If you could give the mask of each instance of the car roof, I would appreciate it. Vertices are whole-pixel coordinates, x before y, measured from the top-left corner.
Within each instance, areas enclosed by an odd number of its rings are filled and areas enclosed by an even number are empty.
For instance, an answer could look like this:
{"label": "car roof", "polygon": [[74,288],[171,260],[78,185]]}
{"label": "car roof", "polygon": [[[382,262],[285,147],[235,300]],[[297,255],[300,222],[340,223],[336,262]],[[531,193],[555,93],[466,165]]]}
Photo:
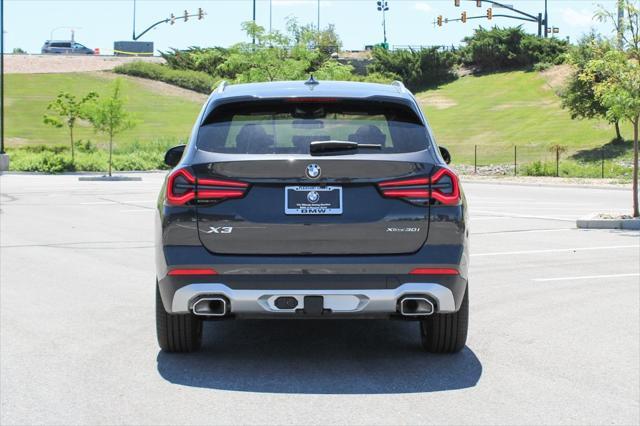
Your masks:
{"label": "car roof", "polygon": [[340,81],[313,80],[316,84],[309,84],[311,80],[306,81],[284,81],[227,85],[223,82],[211,95],[217,99],[241,97],[268,98],[299,97],[327,97],[350,98],[362,98],[376,96],[394,97],[406,99],[413,99],[411,94],[400,81],[388,84]]}

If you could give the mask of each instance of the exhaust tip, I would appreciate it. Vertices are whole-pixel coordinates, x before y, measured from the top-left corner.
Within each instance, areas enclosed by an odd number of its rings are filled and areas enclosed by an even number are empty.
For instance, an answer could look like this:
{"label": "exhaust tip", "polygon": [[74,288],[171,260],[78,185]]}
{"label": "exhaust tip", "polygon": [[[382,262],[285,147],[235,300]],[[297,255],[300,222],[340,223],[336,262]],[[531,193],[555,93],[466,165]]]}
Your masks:
{"label": "exhaust tip", "polygon": [[400,302],[400,313],[404,316],[425,316],[433,314],[435,311],[434,305],[428,298],[419,296],[411,296],[402,298]]}
{"label": "exhaust tip", "polygon": [[192,308],[193,314],[201,316],[223,316],[227,314],[227,302],[224,298],[220,297],[204,297],[197,300],[194,304]]}

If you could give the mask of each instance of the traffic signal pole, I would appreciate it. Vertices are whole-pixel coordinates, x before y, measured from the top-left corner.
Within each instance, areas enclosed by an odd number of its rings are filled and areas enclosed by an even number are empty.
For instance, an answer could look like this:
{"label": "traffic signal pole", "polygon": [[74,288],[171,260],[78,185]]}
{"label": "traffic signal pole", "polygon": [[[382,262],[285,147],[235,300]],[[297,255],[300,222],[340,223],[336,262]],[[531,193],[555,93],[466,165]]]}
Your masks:
{"label": "traffic signal pole", "polygon": [[[491,13],[491,17],[489,17],[489,10],[487,15],[477,16],[466,16],[466,12],[463,12],[463,17],[455,19],[445,19],[444,22],[456,22],[460,21],[465,22],[468,20],[477,19],[491,19],[494,17],[501,17],[537,23],[538,29],[538,36],[541,37],[544,29],[544,36],[548,37],[548,23],[547,0],[545,0],[545,5],[544,16],[541,12],[536,16],[517,9],[510,5],[508,5],[492,0],[475,0],[477,5],[480,6],[483,1],[497,7],[507,9],[520,15],[496,14]],[[454,0],[456,7],[460,6],[460,0]],[[438,25],[440,26],[442,21],[439,16]]]}

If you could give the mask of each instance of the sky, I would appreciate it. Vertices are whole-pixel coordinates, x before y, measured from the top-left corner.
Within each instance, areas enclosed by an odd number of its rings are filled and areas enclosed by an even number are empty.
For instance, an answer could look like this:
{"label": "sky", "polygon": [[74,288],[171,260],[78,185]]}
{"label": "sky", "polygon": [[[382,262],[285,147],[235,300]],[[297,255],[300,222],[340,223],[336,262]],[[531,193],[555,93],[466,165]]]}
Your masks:
{"label": "sky", "polygon": [[[113,48],[113,42],[119,40],[131,40],[134,0],[5,0],[5,51],[10,52],[15,48],[21,48],[31,53],[39,53],[42,43],[53,35],[53,39],[69,39],[70,27],[74,27],[77,41],[91,48],[99,48],[106,53]],[[187,10],[195,13],[201,6],[207,14],[203,21],[192,18],[186,23],[180,20],[174,25],[163,24],[146,34],[141,41],[154,41],[156,51],[193,46],[228,46],[241,41],[249,41],[241,30],[241,23],[252,18],[252,0],[137,0],[137,28],[139,33],[153,23],[172,14],[181,15]],[[478,9],[475,1],[463,0],[460,8],[454,7],[454,0],[388,0],[389,10],[386,15],[388,41],[391,46],[457,45],[478,26],[510,26],[522,24],[526,31],[534,33],[538,30],[536,24],[501,18],[451,23],[438,27],[432,24],[438,15],[448,18],[458,18],[464,9],[469,16],[484,15],[488,6],[486,2]],[[381,13],[376,10],[376,0],[320,0],[320,22],[322,27],[334,24],[346,50],[362,50],[364,46],[381,42],[383,38]],[[593,16],[599,4],[613,10],[616,6],[615,0],[548,0],[549,24],[560,29],[559,37],[575,40],[593,28],[607,36],[613,35],[611,26],[594,21]],[[284,30],[287,17],[296,17],[302,23],[316,23],[318,0],[257,0],[257,23],[268,29],[271,21],[273,30]],[[503,2],[534,15],[544,10],[544,0],[504,0]],[[494,8],[494,15],[501,10]]]}

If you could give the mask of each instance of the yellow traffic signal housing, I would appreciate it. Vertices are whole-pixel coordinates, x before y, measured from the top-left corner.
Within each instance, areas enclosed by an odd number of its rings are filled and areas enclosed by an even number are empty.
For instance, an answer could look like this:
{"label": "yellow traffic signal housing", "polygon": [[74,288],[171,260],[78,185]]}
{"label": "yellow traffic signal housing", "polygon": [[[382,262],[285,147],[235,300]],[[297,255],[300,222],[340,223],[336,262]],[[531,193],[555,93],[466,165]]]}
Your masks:
{"label": "yellow traffic signal housing", "polygon": [[189,15],[187,10],[185,10],[184,13],[184,21],[187,22],[188,20]]}
{"label": "yellow traffic signal housing", "polygon": [[492,8],[488,8],[487,11],[487,19],[490,20],[493,18],[493,13]]}
{"label": "yellow traffic signal housing", "polygon": [[478,8],[482,7],[482,0],[476,0],[476,5]]}
{"label": "yellow traffic signal housing", "polygon": [[468,22],[467,21],[467,13],[465,10],[463,13],[462,11],[461,17],[461,21],[464,23]]}
{"label": "yellow traffic signal housing", "polygon": [[455,7],[460,7],[460,0],[454,0],[454,3]]}
{"label": "yellow traffic signal housing", "polygon": [[441,27],[443,23],[443,19],[442,15],[439,15],[437,18],[437,25]]}

